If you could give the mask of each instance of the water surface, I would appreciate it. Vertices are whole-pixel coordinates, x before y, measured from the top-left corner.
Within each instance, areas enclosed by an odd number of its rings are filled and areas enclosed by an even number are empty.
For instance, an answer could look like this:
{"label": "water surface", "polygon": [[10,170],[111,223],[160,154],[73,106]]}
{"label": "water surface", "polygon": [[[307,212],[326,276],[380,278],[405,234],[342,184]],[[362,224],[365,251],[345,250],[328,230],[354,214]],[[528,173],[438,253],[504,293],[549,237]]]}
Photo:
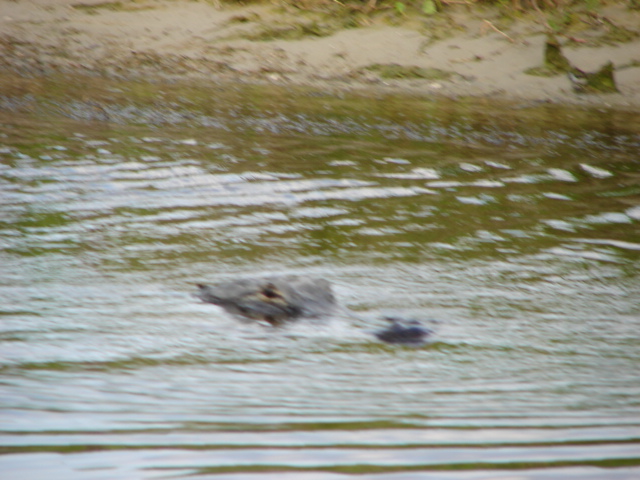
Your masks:
{"label": "water surface", "polygon": [[[368,99],[265,93],[237,89],[208,91],[208,103],[93,103],[82,100],[43,103],[28,96],[5,97],[0,122],[0,369],[0,470],[5,477],[26,479],[247,478],[343,479],[358,474],[377,479],[631,479],[640,477],[640,275],[640,156],[638,116],[615,113],[407,100],[391,97]],[[283,329],[243,324],[192,296],[195,283],[274,273],[311,274],[330,279],[341,304],[356,313],[355,317],[338,316],[321,325],[302,322]],[[424,319],[438,330],[433,343],[420,349],[384,346],[371,335],[387,312]]]}

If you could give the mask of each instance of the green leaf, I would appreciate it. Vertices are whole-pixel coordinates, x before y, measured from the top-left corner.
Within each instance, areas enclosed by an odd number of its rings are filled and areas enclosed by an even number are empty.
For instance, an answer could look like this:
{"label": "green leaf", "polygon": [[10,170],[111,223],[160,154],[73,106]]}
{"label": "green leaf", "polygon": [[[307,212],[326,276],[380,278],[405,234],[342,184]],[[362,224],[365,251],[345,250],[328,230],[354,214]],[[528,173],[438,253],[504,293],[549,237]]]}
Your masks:
{"label": "green leaf", "polygon": [[395,4],[395,8],[397,12],[401,15],[403,15],[405,14],[406,6],[404,3],[400,2],[396,2]]}
{"label": "green leaf", "polygon": [[422,5],[422,11],[427,15],[432,15],[436,13],[437,13],[437,8],[436,4],[434,0],[424,0],[423,4]]}

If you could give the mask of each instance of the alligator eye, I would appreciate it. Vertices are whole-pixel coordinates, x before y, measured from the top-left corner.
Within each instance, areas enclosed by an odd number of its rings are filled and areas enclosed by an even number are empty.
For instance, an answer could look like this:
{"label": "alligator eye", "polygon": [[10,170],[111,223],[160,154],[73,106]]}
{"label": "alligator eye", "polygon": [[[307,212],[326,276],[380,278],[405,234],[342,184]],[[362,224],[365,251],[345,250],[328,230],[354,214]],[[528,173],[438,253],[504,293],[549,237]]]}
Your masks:
{"label": "alligator eye", "polygon": [[268,284],[263,288],[261,293],[266,297],[271,299],[276,298],[283,298],[279,291],[277,289],[273,284]]}

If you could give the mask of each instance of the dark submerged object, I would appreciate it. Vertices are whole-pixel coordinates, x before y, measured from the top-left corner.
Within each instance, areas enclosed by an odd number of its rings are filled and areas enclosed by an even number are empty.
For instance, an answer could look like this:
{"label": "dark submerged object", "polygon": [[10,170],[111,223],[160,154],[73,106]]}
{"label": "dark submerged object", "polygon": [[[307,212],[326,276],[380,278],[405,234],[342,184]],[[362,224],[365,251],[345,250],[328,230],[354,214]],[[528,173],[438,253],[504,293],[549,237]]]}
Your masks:
{"label": "dark submerged object", "polygon": [[385,317],[385,320],[391,322],[391,326],[385,329],[373,333],[378,339],[387,343],[407,345],[408,346],[419,346],[425,344],[427,339],[434,331],[424,326],[417,320],[408,320],[395,317]]}
{"label": "dark submerged object", "polygon": [[277,325],[301,318],[316,318],[328,315],[335,309],[336,305],[335,299],[329,282],[323,279],[296,275],[282,276],[239,280],[227,282],[212,286],[198,284],[199,291],[196,295],[203,301],[217,305],[225,309],[229,313],[248,319],[265,321],[273,325]]}

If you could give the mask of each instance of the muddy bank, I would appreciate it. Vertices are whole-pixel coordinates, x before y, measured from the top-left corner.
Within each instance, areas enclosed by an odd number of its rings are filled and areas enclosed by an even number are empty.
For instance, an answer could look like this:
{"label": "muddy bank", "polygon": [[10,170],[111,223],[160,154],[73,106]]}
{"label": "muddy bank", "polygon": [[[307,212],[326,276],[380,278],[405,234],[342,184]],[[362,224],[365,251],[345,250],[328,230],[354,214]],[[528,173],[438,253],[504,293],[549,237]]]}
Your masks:
{"label": "muddy bank", "polygon": [[594,71],[610,60],[614,63],[619,94],[576,94],[566,75],[538,76],[528,73],[543,63],[544,27],[530,17],[516,21],[500,19],[495,11],[452,9],[436,18],[418,17],[413,21],[394,21],[393,17],[350,24],[319,13],[288,10],[268,4],[234,8],[203,2],[180,2],[165,0],[143,0],[135,2],[109,2],[90,0],[35,0],[22,2],[3,2],[0,23],[1,68],[6,74],[32,78],[54,73],[99,75],[111,78],[142,78],[148,80],[206,80],[214,83],[235,82],[299,85],[332,91],[351,91],[364,88],[423,96],[478,97],[524,102],[570,104],[633,110],[640,108],[640,12],[628,9],[625,3],[611,5],[581,19],[581,30],[561,38],[565,54],[571,63],[586,71]]}

